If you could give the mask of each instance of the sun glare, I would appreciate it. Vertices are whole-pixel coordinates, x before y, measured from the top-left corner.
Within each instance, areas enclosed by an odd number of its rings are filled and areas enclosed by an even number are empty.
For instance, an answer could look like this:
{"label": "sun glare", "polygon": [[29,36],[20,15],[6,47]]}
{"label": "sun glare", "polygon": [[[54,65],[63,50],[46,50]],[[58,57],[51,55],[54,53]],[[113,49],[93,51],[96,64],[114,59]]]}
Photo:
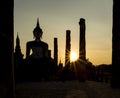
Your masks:
{"label": "sun glare", "polygon": [[78,56],[76,52],[71,52],[70,57],[70,61],[72,61],[72,62],[77,60],[78,58]]}

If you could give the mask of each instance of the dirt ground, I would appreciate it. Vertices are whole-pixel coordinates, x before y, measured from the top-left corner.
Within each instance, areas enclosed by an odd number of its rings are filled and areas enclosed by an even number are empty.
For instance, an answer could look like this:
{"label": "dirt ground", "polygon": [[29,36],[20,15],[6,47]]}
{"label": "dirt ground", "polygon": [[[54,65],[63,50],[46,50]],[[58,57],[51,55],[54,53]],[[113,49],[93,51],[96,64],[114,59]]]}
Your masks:
{"label": "dirt ground", "polygon": [[[120,89],[112,89],[109,83],[104,83],[92,81],[81,82],[77,81],[67,81],[63,82],[57,81],[52,81],[50,82],[29,82],[16,84],[15,88],[16,86],[15,92],[16,98],[120,98]],[[0,88],[1,92],[0,90],[0,98],[6,98],[4,97],[7,90],[4,86],[1,85]]]}
{"label": "dirt ground", "polygon": [[16,98],[120,98],[120,89],[112,89],[110,85],[111,84],[97,82],[91,81],[87,81],[84,83],[77,81],[69,81],[61,82],[57,81],[57,82],[55,81],[51,81],[53,82],[37,82],[21,83],[16,85]]}

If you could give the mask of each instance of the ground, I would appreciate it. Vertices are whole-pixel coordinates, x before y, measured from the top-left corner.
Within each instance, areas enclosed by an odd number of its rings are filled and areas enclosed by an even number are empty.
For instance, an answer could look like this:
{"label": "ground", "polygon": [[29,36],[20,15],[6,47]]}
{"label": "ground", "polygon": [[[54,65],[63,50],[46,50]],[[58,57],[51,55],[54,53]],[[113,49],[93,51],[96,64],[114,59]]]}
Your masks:
{"label": "ground", "polygon": [[57,81],[53,81],[51,82],[32,82],[20,83],[16,85],[16,98],[120,98],[120,89],[112,89],[109,83],[103,83],[91,81],[87,81],[84,83],[77,81],[69,81],[61,82],[59,81],[55,82]]}
{"label": "ground", "polygon": [[[57,81],[53,81],[51,82],[28,82],[16,84],[15,95],[16,93],[16,98],[120,98],[120,89],[112,89],[109,83],[104,83],[92,81],[81,82],[77,81],[67,81],[63,82]],[[0,98],[6,98],[5,95],[7,90],[4,85],[0,85]]]}

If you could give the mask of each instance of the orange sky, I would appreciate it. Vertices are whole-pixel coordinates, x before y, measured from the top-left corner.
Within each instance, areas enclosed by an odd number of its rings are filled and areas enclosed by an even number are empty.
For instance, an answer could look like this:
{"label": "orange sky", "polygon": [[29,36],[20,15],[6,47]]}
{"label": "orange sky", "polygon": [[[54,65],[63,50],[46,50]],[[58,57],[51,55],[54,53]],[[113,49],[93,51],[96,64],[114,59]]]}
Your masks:
{"label": "orange sky", "polygon": [[51,49],[52,51],[52,58],[53,56],[53,47],[54,37],[58,37],[58,50],[59,60],[61,59],[64,64],[65,54],[65,44],[66,30],[71,30],[71,50],[77,53],[78,55],[79,45],[79,25],[78,23],[80,18],[84,18],[86,21],[86,56],[94,65],[103,64],[109,64],[111,63],[112,45],[112,0],[14,0],[14,40],[16,39],[17,33],[18,31],[19,35],[21,44],[21,50],[24,55],[25,55],[26,47],[26,42],[32,40],[34,40],[32,31],[36,25],[37,19],[39,16],[40,25],[43,31],[43,36],[42,40],[48,43],[50,51]]}

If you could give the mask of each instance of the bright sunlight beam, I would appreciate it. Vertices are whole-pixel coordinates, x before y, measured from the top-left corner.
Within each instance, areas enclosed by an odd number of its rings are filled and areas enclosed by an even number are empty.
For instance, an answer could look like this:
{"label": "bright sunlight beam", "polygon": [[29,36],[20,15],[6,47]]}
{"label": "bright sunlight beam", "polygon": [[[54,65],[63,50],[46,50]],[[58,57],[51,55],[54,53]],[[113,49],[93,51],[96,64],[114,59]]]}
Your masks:
{"label": "bright sunlight beam", "polygon": [[70,57],[70,61],[74,62],[75,61],[78,59],[78,56],[76,52],[71,52]]}

